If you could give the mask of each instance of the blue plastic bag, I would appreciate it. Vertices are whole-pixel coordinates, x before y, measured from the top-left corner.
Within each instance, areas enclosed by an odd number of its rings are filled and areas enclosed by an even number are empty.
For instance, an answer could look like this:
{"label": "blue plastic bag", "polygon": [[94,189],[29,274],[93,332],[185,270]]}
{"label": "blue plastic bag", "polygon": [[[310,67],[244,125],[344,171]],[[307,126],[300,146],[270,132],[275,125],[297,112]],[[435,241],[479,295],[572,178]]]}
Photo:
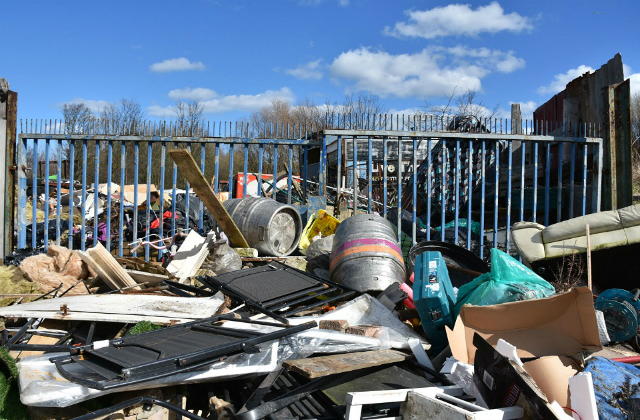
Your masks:
{"label": "blue plastic bag", "polygon": [[459,289],[454,310],[454,317],[459,314],[462,305],[469,304],[481,306],[548,297],[555,294],[555,288],[549,283],[518,261],[496,248],[491,248],[491,271],[481,275],[471,282],[464,285]]}

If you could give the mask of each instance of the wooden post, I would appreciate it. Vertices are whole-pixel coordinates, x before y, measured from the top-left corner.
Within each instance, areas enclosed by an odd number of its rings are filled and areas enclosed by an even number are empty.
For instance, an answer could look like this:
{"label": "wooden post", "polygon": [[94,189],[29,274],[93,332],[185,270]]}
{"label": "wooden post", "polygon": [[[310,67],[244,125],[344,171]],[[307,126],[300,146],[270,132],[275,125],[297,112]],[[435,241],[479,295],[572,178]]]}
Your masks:
{"label": "wooden post", "polygon": [[591,291],[592,289],[592,281],[591,258],[591,250],[590,231],[589,224],[587,224],[586,227],[586,236],[587,258],[587,267],[588,287]]}
{"label": "wooden post", "polygon": [[15,153],[17,118],[17,93],[10,90],[8,82],[4,79],[0,78],[0,150],[4,150],[4,156],[0,156],[0,208],[4,213],[4,218],[3,233],[0,237],[0,257],[3,261],[5,256],[13,251],[14,243],[13,237],[15,216],[16,157]]}
{"label": "wooden post", "polygon": [[190,184],[192,188],[214,217],[234,247],[246,248],[250,247],[235,223],[219,200],[203,175],[189,151],[185,149],[175,149],[168,152],[171,157],[175,162],[180,172]]}
{"label": "wooden post", "polygon": [[631,144],[630,83],[630,79],[625,82],[608,86],[603,88],[604,118],[604,148],[602,194],[602,210],[618,209],[632,204]]}

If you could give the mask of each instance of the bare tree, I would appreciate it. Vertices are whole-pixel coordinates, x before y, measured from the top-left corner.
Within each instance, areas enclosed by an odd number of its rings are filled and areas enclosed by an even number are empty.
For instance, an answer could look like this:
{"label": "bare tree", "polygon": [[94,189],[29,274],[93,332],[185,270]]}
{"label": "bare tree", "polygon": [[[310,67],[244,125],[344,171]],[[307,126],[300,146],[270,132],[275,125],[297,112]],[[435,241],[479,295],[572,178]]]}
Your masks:
{"label": "bare tree", "polygon": [[358,92],[358,95],[350,94],[345,96],[344,101],[338,108],[343,115],[348,117],[343,119],[345,128],[357,128],[365,126],[372,128],[371,124],[373,124],[375,120],[374,116],[378,116],[387,112],[386,108],[379,97],[369,92]]}
{"label": "bare tree", "polygon": [[204,106],[201,101],[193,100],[188,101],[182,100],[178,100],[175,104],[173,108],[176,115],[176,123],[183,135],[200,135],[204,132],[202,126],[204,122]]}
{"label": "bare tree", "polygon": [[126,99],[122,98],[120,102],[119,107],[120,115],[122,126],[127,134],[141,134],[143,127],[143,122],[146,116],[140,103],[134,99]]}
{"label": "bare tree", "polygon": [[632,145],[636,147],[636,148],[640,146],[640,92],[636,92],[631,97],[631,111]]}
{"label": "bare tree", "polygon": [[95,118],[90,109],[83,103],[67,103],[62,106],[62,112],[64,120],[64,126],[66,134],[80,134],[86,132],[89,125]]}
{"label": "bare tree", "polygon": [[632,147],[632,173],[634,188],[634,194],[636,194],[640,185],[640,93],[634,93],[631,97],[631,125]]}
{"label": "bare tree", "polygon": [[463,93],[458,96],[455,88],[450,95],[444,97],[445,103],[442,105],[434,105],[428,102],[424,106],[425,111],[421,111],[415,114],[422,118],[430,118],[433,124],[433,119],[435,119],[435,125],[433,129],[447,129],[450,121],[457,117],[464,118],[477,121],[478,125],[483,123],[488,124],[496,115],[500,106],[497,103],[492,110],[484,105],[483,101],[478,101],[477,95],[477,91],[473,89],[468,89]]}

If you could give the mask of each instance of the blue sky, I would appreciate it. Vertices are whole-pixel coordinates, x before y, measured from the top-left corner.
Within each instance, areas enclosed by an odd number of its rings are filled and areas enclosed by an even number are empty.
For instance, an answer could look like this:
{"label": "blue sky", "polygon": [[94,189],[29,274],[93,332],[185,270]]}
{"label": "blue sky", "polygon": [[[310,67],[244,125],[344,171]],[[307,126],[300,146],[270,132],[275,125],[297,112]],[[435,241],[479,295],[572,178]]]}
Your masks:
{"label": "blue sky", "polygon": [[498,105],[506,117],[512,101],[521,103],[526,116],[565,86],[568,81],[586,71],[599,68],[618,52],[622,54],[626,76],[632,78],[632,91],[640,92],[640,57],[637,31],[640,6],[637,1],[489,1],[473,2],[349,0],[173,1],[59,1],[4,1],[1,30],[0,74],[19,95],[19,118],[61,118],[60,104],[82,101],[96,111],[107,102],[123,98],[139,100],[150,119],[172,118],[172,106],[178,98],[202,100],[208,120],[231,120],[245,116],[276,99],[284,99],[293,105],[308,98],[320,105],[327,100],[340,102],[346,93],[364,91],[376,93],[391,112],[409,112],[429,104],[438,105],[453,90],[477,89],[479,99],[490,108]]}

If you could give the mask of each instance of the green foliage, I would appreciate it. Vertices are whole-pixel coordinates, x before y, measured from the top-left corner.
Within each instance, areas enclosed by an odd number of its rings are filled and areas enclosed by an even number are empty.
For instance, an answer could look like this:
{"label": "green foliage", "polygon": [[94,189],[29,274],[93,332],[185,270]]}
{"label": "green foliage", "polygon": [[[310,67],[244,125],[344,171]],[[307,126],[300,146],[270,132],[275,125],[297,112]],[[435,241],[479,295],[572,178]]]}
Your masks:
{"label": "green foliage", "polygon": [[127,336],[135,335],[146,332],[157,330],[163,328],[162,326],[155,324],[152,323],[148,321],[142,321],[136,324],[128,331]]}

